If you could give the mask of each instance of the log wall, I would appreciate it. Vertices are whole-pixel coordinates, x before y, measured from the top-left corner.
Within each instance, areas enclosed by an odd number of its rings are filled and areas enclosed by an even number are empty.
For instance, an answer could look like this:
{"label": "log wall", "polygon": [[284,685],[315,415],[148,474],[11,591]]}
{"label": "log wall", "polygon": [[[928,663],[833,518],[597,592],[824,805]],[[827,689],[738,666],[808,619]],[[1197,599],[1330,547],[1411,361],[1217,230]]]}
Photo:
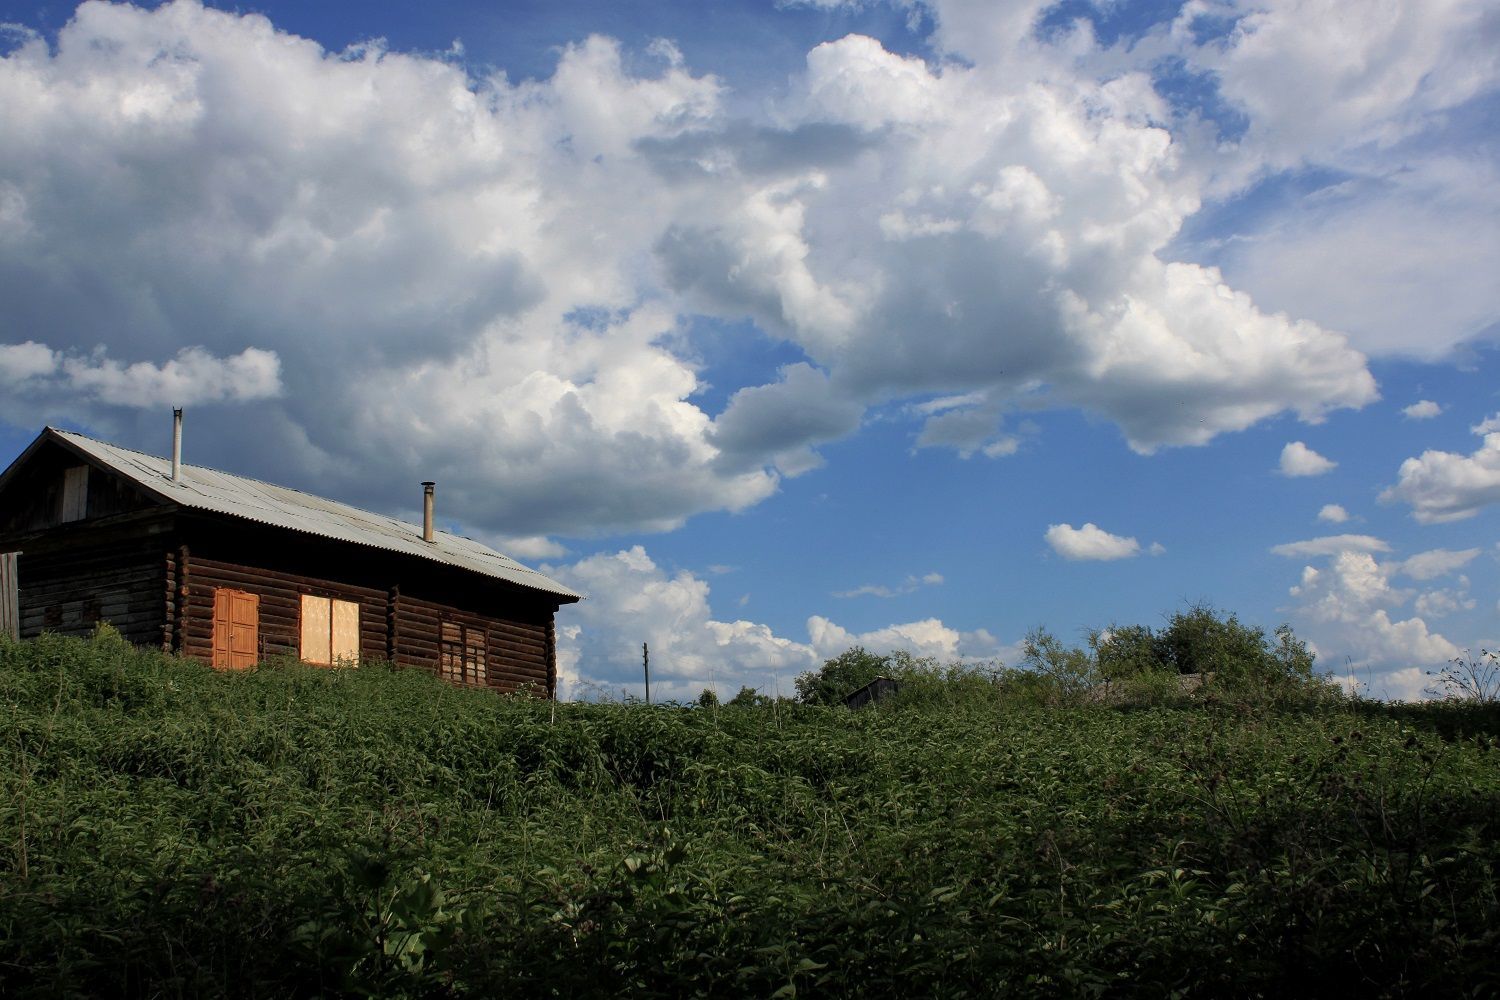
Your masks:
{"label": "log wall", "polygon": [[18,561],[20,584],[18,597],[21,637],[35,637],[45,631],[87,637],[101,621],[110,623],[131,643],[157,645],[161,643],[164,614],[165,567],[157,541],[147,538],[128,538],[73,548],[23,552]]}
{"label": "log wall", "polygon": [[386,594],[374,589],[203,557],[191,550],[186,562],[188,571],[180,653],[208,662],[212,660],[214,593],[219,587],[254,593],[259,599],[258,654],[260,659],[280,655],[300,655],[301,595],[310,594],[359,604],[361,660],[374,660],[386,658]]}
{"label": "log wall", "polygon": [[417,666],[437,672],[439,668],[441,626],[444,621],[460,624],[469,629],[482,629],[486,637],[486,666],[489,686],[504,691],[514,691],[526,688],[550,695],[555,691],[555,671],[549,641],[552,613],[547,613],[544,620],[537,614],[504,618],[486,615],[400,594],[394,606],[395,633],[396,637],[394,662],[400,665]]}
{"label": "log wall", "polygon": [[162,590],[172,599],[183,591],[180,653],[208,662],[212,659],[214,593],[221,586],[254,594],[259,598],[259,656],[300,655],[301,595],[312,594],[359,604],[361,660],[387,659],[396,664],[439,672],[442,622],[448,621],[485,632],[488,686],[504,691],[527,689],[549,694],[555,690],[555,655],[551,613],[538,614],[535,609],[512,618],[487,615],[407,595],[398,586],[382,590],[213,559],[191,554],[168,558],[179,587],[165,581]]}

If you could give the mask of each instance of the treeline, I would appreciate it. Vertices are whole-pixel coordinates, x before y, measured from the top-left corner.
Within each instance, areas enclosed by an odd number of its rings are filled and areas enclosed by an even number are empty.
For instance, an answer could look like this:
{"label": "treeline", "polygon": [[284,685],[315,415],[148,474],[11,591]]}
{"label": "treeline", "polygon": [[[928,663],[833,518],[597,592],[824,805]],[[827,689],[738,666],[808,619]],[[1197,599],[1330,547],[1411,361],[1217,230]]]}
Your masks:
{"label": "treeline", "polygon": [[1194,701],[1290,706],[1337,701],[1341,691],[1315,670],[1315,657],[1286,624],[1271,633],[1205,605],[1193,605],[1172,615],[1160,630],[1142,625],[1116,625],[1089,632],[1083,646],[1068,646],[1044,628],[1033,629],[1024,639],[1021,666],[964,663],[947,665],[900,651],[881,655],[857,647],[825,662],[819,670],[801,675],[795,684],[799,701],[832,706],[881,675],[903,683],[906,701],[958,696],[1019,704],[1061,706],[1091,703],[1122,705],[1163,705]]}
{"label": "treeline", "polygon": [[[230,675],[132,648],[105,632],[89,642],[51,637],[0,646],[0,995],[30,996],[1074,996],[1485,995],[1499,988],[1500,883],[1500,719],[1484,706],[1200,699],[1179,705],[1049,704],[1001,695],[1010,675],[937,674],[870,711],[791,702],[729,706],[558,705],[448,687],[425,674],[373,665],[345,671],[278,665]],[[825,668],[806,691],[808,703],[839,671]]]}

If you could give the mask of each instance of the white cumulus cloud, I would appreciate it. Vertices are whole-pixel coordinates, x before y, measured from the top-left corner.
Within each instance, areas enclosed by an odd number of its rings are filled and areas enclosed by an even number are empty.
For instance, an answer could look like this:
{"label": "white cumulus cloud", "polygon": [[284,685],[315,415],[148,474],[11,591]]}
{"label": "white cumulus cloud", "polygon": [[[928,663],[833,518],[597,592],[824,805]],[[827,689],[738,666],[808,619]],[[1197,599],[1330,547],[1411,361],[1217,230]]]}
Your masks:
{"label": "white cumulus cloud", "polygon": [[1390,552],[1390,545],[1377,537],[1357,534],[1343,534],[1334,536],[1327,536],[1276,545],[1271,548],[1272,554],[1297,558],[1332,555],[1342,552]]}
{"label": "white cumulus cloud", "polygon": [[911,593],[925,586],[935,586],[944,583],[944,576],[935,572],[929,572],[919,577],[915,575],[908,575],[903,583],[894,586],[882,584],[867,584],[846,590],[833,592],[832,596],[839,598],[850,598],[864,596],[874,596],[884,598],[891,598]]}
{"label": "white cumulus cloud", "polygon": [[1430,400],[1422,400],[1401,409],[1403,414],[1407,419],[1421,420],[1434,418],[1442,412],[1442,405]]}
{"label": "white cumulus cloud", "polygon": [[1345,656],[1344,668],[1362,671],[1371,694],[1386,697],[1415,697],[1419,694],[1404,683],[1402,671],[1436,669],[1458,654],[1459,648],[1443,635],[1432,630],[1420,613],[1401,618],[1395,612],[1413,599],[1413,593],[1390,587],[1392,567],[1379,563],[1369,552],[1341,551],[1323,568],[1304,566],[1300,583],[1290,589],[1298,619],[1323,655],[1337,658],[1324,666],[1337,669]]}
{"label": "white cumulus cloud", "polygon": [[1113,535],[1090,522],[1077,529],[1066,523],[1049,525],[1044,537],[1053,550],[1068,560],[1081,561],[1106,561],[1135,557],[1141,553],[1141,545],[1135,538]]}
{"label": "white cumulus cloud", "polygon": [[807,623],[811,643],[821,658],[833,657],[853,646],[859,646],[873,652],[882,654],[900,650],[919,657],[931,657],[943,663],[996,657],[1001,651],[1001,645],[995,637],[984,629],[966,632],[952,628],[935,618],[896,624],[860,633],[852,632],[820,616],[811,616]]}
{"label": "white cumulus cloud", "polygon": [[1474,432],[1483,436],[1480,446],[1467,456],[1441,450],[1427,450],[1417,457],[1405,459],[1399,468],[1398,481],[1379,494],[1383,502],[1403,502],[1411,507],[1413,518],[1423,524],[1450,522],[1474,517],[1483,508],[1500,501],[1500,414],[1474,426]]}
{"label": "white cumulus cloud", "polygon": [[66,354],[30,340],[20,344],[0,344],[0,381],[14,393],[9,402],[13,412],[20,413],[39,405],[45,410],[57,409],[64,401],[83,399],[114,406],[142,409],[224,402],[247,402],[274,398],[282,392],[280,358],[273,352],[250,347],[228,357],[217,357],[201,347],[185,347],[160,365],[145,360],[127,364],[109,357],[103,346],[85,354]]}
{"label": "white cumulus cloud", "polygon": [[1282,475],[1289,477],[1310,477],[1324,474],[1336,467],[1337,463],[1317,453],[1300,441],[1293,441],[1284,446],[1280,458],[1279,469]]}
{"label": "white cumulus cloud", "polygon": [[1343,506],[1336,504],[1325,504],[1318,512],[1317,519],[1329,523],[1339,524],[1347,522],[1351,518],[1348,512]]}
{"label": "white cumulus cloud", "polygon": [[1478,547],[1462,550],[1433,549],[1413,555],[1400,563],[1397,571],[1416,580],[1425,581],[1450,574],[1465,566],[1481,553]]}

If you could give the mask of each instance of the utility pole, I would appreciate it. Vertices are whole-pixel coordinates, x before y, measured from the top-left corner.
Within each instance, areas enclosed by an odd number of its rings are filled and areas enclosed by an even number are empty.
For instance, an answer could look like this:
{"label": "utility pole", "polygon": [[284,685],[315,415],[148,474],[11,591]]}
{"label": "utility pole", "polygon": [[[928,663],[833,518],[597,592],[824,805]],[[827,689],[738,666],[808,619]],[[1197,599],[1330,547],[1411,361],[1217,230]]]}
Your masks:
{"label": "utility pole", "polygon": [[643,641],[643,665],[645,680],[645,700],[647,705],[651,704],[649,669],[649,651],[648,644]]}

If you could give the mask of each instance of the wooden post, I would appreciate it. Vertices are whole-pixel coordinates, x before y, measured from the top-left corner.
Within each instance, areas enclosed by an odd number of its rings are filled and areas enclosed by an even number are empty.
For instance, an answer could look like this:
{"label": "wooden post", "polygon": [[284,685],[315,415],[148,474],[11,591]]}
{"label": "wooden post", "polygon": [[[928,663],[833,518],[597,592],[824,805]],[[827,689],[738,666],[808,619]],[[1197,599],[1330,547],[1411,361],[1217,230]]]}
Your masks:
{"label": "wooden post", "polygon": [[399,585],[392,585],[387,591],[386,625],[386,656],[389,663],[394,666],[397,660],[399,639],[399,627],[398,606],[400,599],[400,590]]}
{"label": "wooden post", "polygon": [[19,552],[0,554],[0,634],[18,640],[20,636],[18,561]]}
{"label": "wooden post", "polygon": [[175,633],[174,652],[179,655],[187,655],[188,647],[187,635],[188,621],[187,605],[190,593],[189,571],[189,548],[185,544],[179,546],[177,558],[177,594],[174,625]]}
{"label": "wooden post", "polygon": [[161,648],[164,653],[170,655],[173,651],[173,640],[175,625],[176,566],[174,553],[169,549],[164,554],[163,562],[165,586],[162,598],[162,633]]}
{"label": "wooden post", "polygon": [[547,668],[547,695],[555,704],[558,694],[557,648],[556,638],[555,615],[557,608],[554,608],[547,618],[545,633],[545,652]]}
{"label": "wooden post", "polygon": [[648,644],[643,641],[643,664],[645,680],[645,700],[647,705],[651,704],[649,673],[649,651]]}

